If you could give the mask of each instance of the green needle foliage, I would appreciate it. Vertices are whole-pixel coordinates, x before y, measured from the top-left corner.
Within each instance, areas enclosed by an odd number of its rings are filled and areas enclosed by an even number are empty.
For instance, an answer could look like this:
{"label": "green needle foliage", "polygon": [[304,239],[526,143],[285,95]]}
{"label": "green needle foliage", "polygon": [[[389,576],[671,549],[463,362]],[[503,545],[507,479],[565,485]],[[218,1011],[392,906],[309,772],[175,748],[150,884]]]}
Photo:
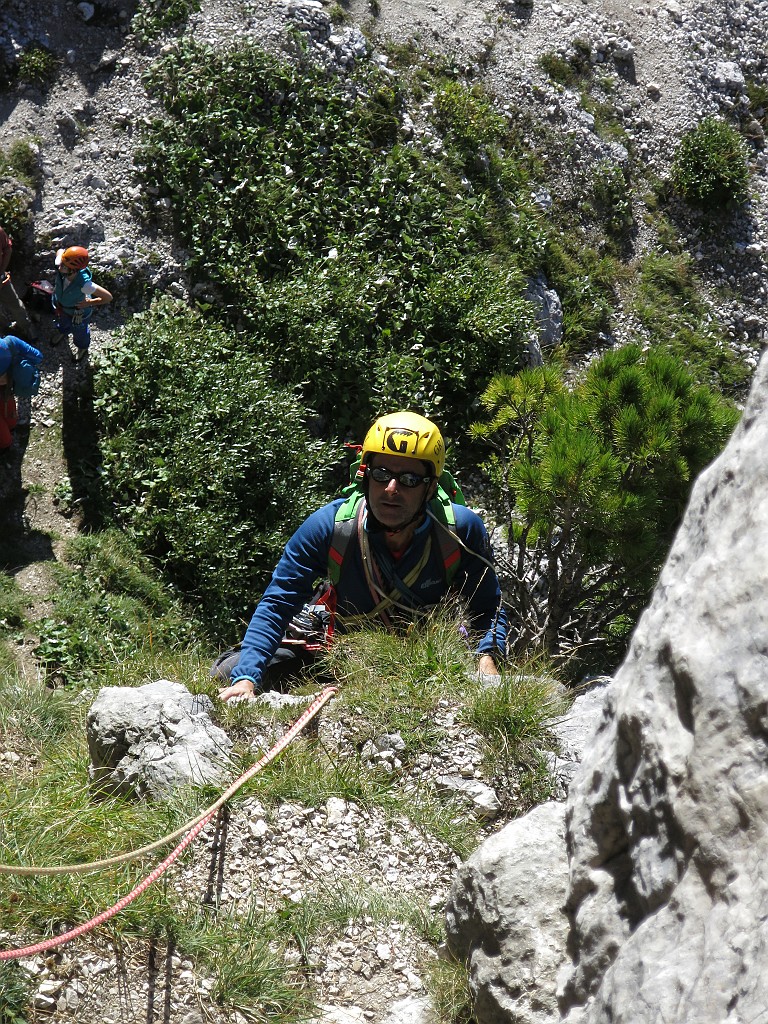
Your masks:
{"label": "green needle foliage", "polygon": [[644,353],[640,346],[629,345],[596,359],[572,391],[553,367],[527,370],[514,377],[498,377],[481,398],[488,418],[472,427],[473,437],[490,443],[494,452],[485,466],[493,482],[498,506],[508,523],[511,560],[508,584],[512,591],[512,605],[520,614],[519,649],[538,646],[553,657],[575,656],[578,665],[599,665],[620,651],[651,591],[683,512],[694,478],[720,452],[739,416],[732,405],[696,381],[675,357],[657,348]]}

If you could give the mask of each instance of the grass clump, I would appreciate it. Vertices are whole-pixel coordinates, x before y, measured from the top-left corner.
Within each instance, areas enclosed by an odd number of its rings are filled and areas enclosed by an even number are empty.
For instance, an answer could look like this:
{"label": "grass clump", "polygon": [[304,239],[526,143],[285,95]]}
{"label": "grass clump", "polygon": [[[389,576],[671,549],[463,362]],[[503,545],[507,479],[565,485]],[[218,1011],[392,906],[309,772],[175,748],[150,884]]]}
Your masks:
{"label": "grass clump", "polygon": [[463,711],[464,720],[486,739],[485,767],[491,776],[506,777],[522,776],[522,785],[530,803],[538,803],[552,795],[552,784],[545,767],[545,752],[553,749],[555,744],[549,731],[553,722],[567,711],[570,701],[564,689],[539,665],[533,663],[528,668],[506,672],[500,685],[478,690]]}
{"label": "grass clump", "polygon": [[474,1007],[474,1000],[469,982],[469,972],[467,966],[452,958],[448,959],[441,957],[430,962],[427,973],[426,987],[436,1011],[437,1019],[445,1024],[475,1024]]}
{"label": "grass clump", "polygon": [[28,1012],[34,986],[32,976],[28,973],[15,961],[0,963],[0,1024],[25,1024],[29,1019]]}
{"label": "grass clump", "polygon": [[671,178],[674,189],[690,205],[709,211],[722,207],[729,203],[740,203],[746,198],[749,175],[746,144],[735,128],[719,118],[707,117],[683,136],[676,153]]}
{"label": "grass clump", "polygon": [[0,154],[0,175],[11,175],[23,184],[31,188],[35,187],[41,181],[41,171],[38,145],[36,140],[26,140],[16,139],[8,149]]}
{"label": "grass clump", "polygon": [[35,653],[49,683],[82,686],[107,674],[117,665],[128,661],[143,665],[154,648],[181,650],[198,638],[193,623],[162,582],[156,570],[138,552],[127,536],[114,530],[99,534],[81,535],[67,545],[63,562],[53,567],[56,586],[53,596],[54,613],[37,623],[40,638]]}
{"label": "grass clump", "polygon": [[642,259],[632,287],[632,308],[655,344],[665,347],[686,365],[698,380],[733,398],[743,398],[751,378],[751,368],[744,358],[734,351],[722,328],[712,314],[710,305],[705,301],[693,262],[687,254],[676,252],[651,252]]}

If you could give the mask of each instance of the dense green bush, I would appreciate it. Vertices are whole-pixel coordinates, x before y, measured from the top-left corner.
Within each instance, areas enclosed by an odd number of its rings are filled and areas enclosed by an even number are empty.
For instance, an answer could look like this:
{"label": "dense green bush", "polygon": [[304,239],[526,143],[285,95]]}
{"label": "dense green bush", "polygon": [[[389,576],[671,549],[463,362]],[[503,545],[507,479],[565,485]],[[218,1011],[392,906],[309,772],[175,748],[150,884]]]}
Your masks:
{"label": "dense green bush", "polygon": [[277,387],[269,366],[255,360],[240,337],[176,303],[163,300],[132,321],[116,339],[95,379],[95,404],[100,420],[105,489],[113,507],[115,520],[130,531],[144,550],[154,556],[186,598],[193,601],[202,615],[223,629],[253,606],[281,552],[287,533],[326,497],[324,471],[335,453],[326,445],[310,437],[304,422],[307,416],[291,389]]}
{"label": "dense green bush", "polygon": [[[525,272],[538,266],[546,239],[538,216],[530,205],[524,167],[499,148],[507,125],[486,98],[453,81],[438,85],[439,124],[446,135],[446,151],[436,157],[400,136],[401,89],[374,67],[362,67],[343,81],[310,64],[293,66],[250,47],[215,54],[185,42],[153,69],[146,82],[164,103],[169,117],[152,124],[142,150],[143,178],[152,189],[172,198],[175,224],[190,252],[192,273],[215,286],[218,301],[245,325],[254,351],[272,364],[280,382],[299,384],[303,399],[325,417],[330,431],[358,436],[385,402],[414,405],[429,414],[451,401],[460,417],[496,370],[519,366],[520,344],[531,315],[521,299]],[[474,187],[463,177],[465,162],[481,149],[492,154],[483,183]],[[460,296],[448,314],[435,306],[435,297]],[[469,266],[483,277],[468,285]],[[338,395],[354,396],[354,402],[339,403]]]}
{"label": "dense green bush", "polygon": [[675,189],[689,204],[708,210],[722,206],[731,201],[740,202],[746,197],[749,174],[746,145],[737,131],[726,122],[714,117],[707,117],[683,136],[677,151],[672,171],[672,182]]}
{"label": "dense green bush", "polygon": [[630,344],[596,359],[573,390],[566,386],[562,372],[550,366],[496,379],[481,398],[489,418],[473,427],[474,438],[490,443],[494,451],[485,466],[494,485],[496,508],[508,524],[512,563],[508,582],[517,615],[517,642],[521,649],[538,644],[551,656],[575,656],[578,663],[604,667],[606,654],[617,656],[650,594],[682,514],[695,476],[720,452],[738,417],[735,408],[692,378],[682,363],[668,352]]}

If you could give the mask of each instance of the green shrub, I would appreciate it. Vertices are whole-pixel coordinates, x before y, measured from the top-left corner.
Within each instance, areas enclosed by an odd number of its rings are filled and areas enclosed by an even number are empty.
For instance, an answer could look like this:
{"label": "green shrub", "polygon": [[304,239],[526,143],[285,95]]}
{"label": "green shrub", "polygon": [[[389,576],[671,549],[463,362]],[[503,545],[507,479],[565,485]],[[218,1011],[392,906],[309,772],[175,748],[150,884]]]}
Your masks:
{"label": "green shrub", "polygon": [[288,533],[326,497],[324,470],[332,459],[332,449],[310,437],[303,423],[308,414],[296,400],[293,390],[277,386],[270,366],[255,359],[245,340],[169,300],[156,303],[147,313],[134,318],[117,339],[95,377],[95,404],[100,420],[105,488],[116,518],[160,564],[185,597],[220,628],[240,633],[241,625],[231,626],[251,609],[277,561]]}
{"label": "green shrub", "polygon": [[473,426],[473,435],[492,444],[494,453],[485,465],[494,486],[496,509],[508,524],[510,549],[517,569],[510,581],[512,601],[520,616],[519,645],[540,645],[549,656],[573,656],[578,664],[606,669],[606,661],[620,655],[628,631],[647,602],[698,473],[719,453],[739,416],[733,406],[705,387],[698,385],[679,359],[658,348],[644,353],[639,345],[628,345],[596,359],[572,391],[566,387],[561,371],[551,367],[527,370],[514,377],[498,377],[481,398],[489,419]]}
{"label": "green shrub", "polygon": [[706,210],[710,210],[732,202],[741,202],[746,198],[749,175],[746,144],[736,130],[726,122],[714,117],[707,117],[699,125],[685,134],[678,147],[672,170],[672,183],[677,193],[688,203]]}
{"label": "green shrub", "polygon": [[[294,67],[251,46],[214,54],[185,42],[155,67],[147,81],[170,115],[149,129],[142,152],[144,181],[172,199],[175,225],[190,253],[192,273],[213,285],[216,304],[225,306],[247,327],[253,348],[272,368],[279,383],[299,385],[302,399],[325,418],[330,434],[358,436],[378,412],[393,369],[399,401],[433,413],[440,401],[455,400],[459,420],[498,366],[502,334],[504,367],[511,366],[523,329],[522,268],[540,259],[545,233],[530,209],[525,173],[508,153],[490,162],[492,181],[470,192],[461,179],[467,154],[493,145],[507,129],[484,95],[441,79],[439,104],[448,143],[448,155],[436,159],[400,138],[401,88],[374,68],[362,67],[342,83],[311,65]],[[440,316],[431,296],[452,293],[454,284],[464,297],[459,332],[454,317]],[[470,265],[489,273],[489,280],[468,287],[464,280]],[[338,394],[355,396],[355,402],[339,403]],[[439,375],[445,367],[450,371],[447,387]]]}

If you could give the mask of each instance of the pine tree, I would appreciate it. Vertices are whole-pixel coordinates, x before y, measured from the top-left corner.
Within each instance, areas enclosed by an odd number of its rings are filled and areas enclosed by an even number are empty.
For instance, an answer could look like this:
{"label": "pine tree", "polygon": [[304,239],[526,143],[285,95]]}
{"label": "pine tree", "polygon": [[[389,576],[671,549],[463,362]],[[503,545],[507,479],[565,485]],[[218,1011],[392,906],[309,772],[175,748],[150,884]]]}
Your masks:
{"label": "pine tree", "polygon": [[497,509],[508,526],[509,557],[508,578],[513,616],[519,617],[516,645],[522,651],[538,645],[557,658],[576,658],[577,664],[603,668],[621,649],[651,593],[697,475],[720,452],[739,415],[731,404],[696,381],[674,356],[658,348],[644,353],[639,345],[627,345],[595,360],[576,384],[569,388],[559,368],[549,366],[495,378],[481,398],[487,419],[472,426],[473,438],[487,442],[493,452],[484,465],[492,482]]}

